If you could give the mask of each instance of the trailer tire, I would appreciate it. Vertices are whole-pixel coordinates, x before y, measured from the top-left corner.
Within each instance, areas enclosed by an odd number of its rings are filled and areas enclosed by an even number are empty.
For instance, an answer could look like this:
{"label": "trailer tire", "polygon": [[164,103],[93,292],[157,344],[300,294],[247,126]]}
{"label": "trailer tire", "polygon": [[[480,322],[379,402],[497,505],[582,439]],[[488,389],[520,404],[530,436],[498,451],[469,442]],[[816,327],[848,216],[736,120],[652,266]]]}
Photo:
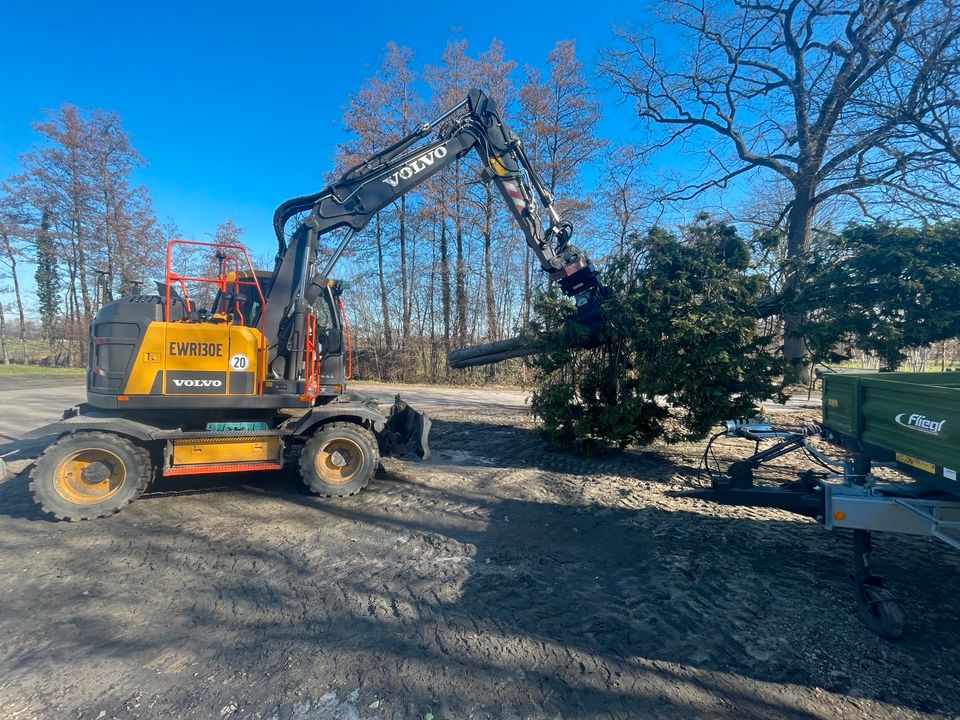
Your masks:
{"label": "trailer tire", "polygon": [[333,422],[320,427],[303,447],[300,458],[300,470],[303,481],[312,492],[323,497],[346,497],[357,493],[367,485],[379,466],[380,457],[376,437],[366,428],[351,422]]}
{"label": "trailer tire", "polygon": [[146,448],[123,436],[105,432],[78,432],[64,437],[51,444],[37,460],[30,472],[30,492],[42,509],[60,519],[71,521],[95,519],[112,515],[140,496],[153,478],[154,465]]}

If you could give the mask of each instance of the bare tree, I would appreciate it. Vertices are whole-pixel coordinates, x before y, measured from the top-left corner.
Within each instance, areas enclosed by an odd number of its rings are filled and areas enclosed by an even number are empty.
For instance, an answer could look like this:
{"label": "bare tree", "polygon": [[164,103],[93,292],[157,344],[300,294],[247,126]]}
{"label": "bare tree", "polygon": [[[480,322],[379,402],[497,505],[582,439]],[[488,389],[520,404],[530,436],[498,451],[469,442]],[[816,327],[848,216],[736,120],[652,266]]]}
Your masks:
{"label": "bare tree", "polygon": [[[453,223],[453,240],[455,252],[453,297],[454,303],[454,321],[453,334],[456,342],[465,343],[467,335],[468,295],[467,258],[469,227],[479,223],[471,215],[467,200],[466,181],[463,162],[458,162],[442,177],[438,178],[442,194],[442,204]],[[467,53],[467,40],[448,41],[441,58],[441,65],[425,67],[424,76],[433,93],[433,112],[440,112],[462,101],[469,89],[477,84],[477,61]],[[444,226],[441,241],[445,246],[449,243]]]}
{"label": "bare tree", "polygon": [[5,267],[7,276],[12,284],[18,321],[18,329],[17,338],[21,347],[23,362],[27,363],[28,357],[25,333],[26,329],[25,311],[20,278],[20,263],[25,259],[27,250],[26,243],[32,233],[26,224],[30,219],[29,211],[25,210],[16,196],[6,195],[0,199],[0,263]]}
{"label": "bare tree", "polygon": [[[393,132],[405,135],[412,131],[422,114],[422,102],[414,87],[417,78],[411,67],[413,53],[407,46],[399,47],[391,42],[388,46],[386,55],[381,70],[386,83],[384,107],[387,111],[386,122]],[[401,299],[401,344],[404,348],[410,337],[412,304],[411,297],[414,290],[416,273],[412,271],[414,251],[409,232],[408,197],[404,195],[397,200],[395,211],[396,233],[399,245],[399,263]]]}
{"label": "bare tree", "polygon": [[[621,31],[619,46],[604,53],[600,70],[634,103],[639,117],[660,130],[652,135],[646,149],[663,149],[678,143],[697,150],[707,163],[703,170],[664,192],[666,200],[691,200],[705,191],[771,172],[788,182],[791,196],[780,217],[786,226],[786,291],[797,289],[799,259],[809,248],[815,213],[830,202],[849,201],[866,213],[874,202],[890,202],[926,214],[960,209],[955,134],[960,11],[953,0],[735,0],[732,5],[713,5],[701,0],[672,0],[661,13],[671,38],[668,52],[645,32]],[[795,376],[802,374],[804,350],[798,314],[787,313],[785,320],[784,354]]]}
{"label": "bare tree", "polygon": [[[338,149],[338,166],[343,171],[367,158],[411,131],[422,114],[421,101],[414,88],[416,77],[411,67],[413,53],[409,48],[389,42],[382,63],[349,100],[343,118],[344,125],[350,137],[349,141]],[[394,345],[391,316],[391,288],[400,287],[400,347],[405,344],[410,335],[412,306],[411,295],[415,286],[415,274],[411,269],[412,243],[409,227],[411,213],[408,209],[409,198],[401,197],[393,208],[378,215],[366,236],[371,238],[376,257],[380,304],[386,349],[388,353]],[[393,279],[389,240],[392,235],[398,239],[398,281]]]}
{"label": "bare tree", "polygon": [[[7,350],[6,331],[6,322],[3,302],[0,299],[0,362],[5,365],[10,365],[10,360]],[[0,294],[4,293],[6,289],[0,286]]]}
{"label": "bare tree", "polygon": [[656,204],[653,189],[644,174],[648,167],[644,155],[637,147],[630,145],[616,145],[609,148],[605,156],[598,195],[607,237],[611,238],[615,245],[614,252],[621,255],[627,246],[630,235],[640,231],[642,223],[651,224],[654,218],[650,212]]}
{"label": "bare tree", "polygon": [[[131,171],[146,163],[131,143],[117,114],[101,110],[85,111],[65,103],[43,121],[33,124],[41,139],[41,145],[20,157],[23,170],[3,184],[5,217],[22,246],[33,245],[36,251],[37,292],[45,334],[54,348],[54,334],[68,341],[65,346],[68,362],[80,361],[86,345],[87,323],[95,308],[97,277],[105,277],[104,290],[124,290],[131,281],[143,280],[142,273],[158,267],[162,251],[163,229],[158,225],[146,189],[131,184]],[[6,254],[11,264],[16,257]]]}
{"label": "bare tree", "polygon": [[[499,199],[495,200],[492,183],[486,182],[480,186],[480,191],[475,199],[482,211],[482,229],[484,296],[486,339],[492,341],[498,339],[500,329],[498,320],[494,265],[494,244],[495,228],[498,218],[504,218]],[[506,58],[503,44],[495,38],[486,51],[482,52],[478,57],[475,70],[477,86],[483,89],[503,107],[508,108],[513,102],[515,93],[510,77],[516,66],[516,62]],[[516,242],[520,242],[517,234],[513,233]]]}
{"label": "bare tree", "polygon": [[[597,127],[600,117],[600,105],[584,75],[582,62],[577,58],[575,41],[561,39],[548,55],[549,75],[544,80],[538,68],[527,66],[525,80],[519,89],[520,112],[517,125],[527,147],[527,152],[564,217],[575,220],[583,218],[590,206],[589,198],[581,189],[579,182],[583,165],[596,157],[604,142],[597,135]],[[525,287],[524,326],[529,324],[530,302],[536,283],[541,280],[528,251],[525,272]]]}

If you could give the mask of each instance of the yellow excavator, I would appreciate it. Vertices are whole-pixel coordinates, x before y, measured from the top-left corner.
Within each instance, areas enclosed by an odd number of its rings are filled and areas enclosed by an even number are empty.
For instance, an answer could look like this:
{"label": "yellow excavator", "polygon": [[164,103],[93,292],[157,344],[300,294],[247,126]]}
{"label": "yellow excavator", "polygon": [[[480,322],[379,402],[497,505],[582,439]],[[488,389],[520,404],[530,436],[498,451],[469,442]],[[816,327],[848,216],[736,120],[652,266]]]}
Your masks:
{"label": "yellow excavator", "polygon": [[[330,275],[351,240],[381,210],[472,150],[480,156],[482,180],[495,184],[543,269],[577,305],[571,320],[595,334],[602,320],[603,287],[585,255],[571,243],[572,226],[558,215],[551,197],[529,163],[519,139],[504,122],[497,104],[478,90],[471,90],[464,101],[348,171],[321,191],[282,202],[273,218],[279,248],[273,271],[256,270],[242,245],[175,240],[168,243],[165,277],[153,293],[138,292],[105,304],[90,323],[86,402],[65,412],[62,420],[30,434],[50,442],[31,470],[30,488],[35,500],[60,519],[79,520],[110,516],[138,497],[155,477],[281,469],[287,457],[299,453],[299,471],[310,490],[324,496],[348,496],[365,487],[377,469],[380,456],[408,443],[427,460],[430,419],[398,400],[386,416],[372,399],[347,390],[351,362],[350,337],[343,302],[344,285]],[[205,277],[178,272],[175,261],[187,249],[208,253],[216,271]],[[210,307],[199,306],[197,285],[212,289]],[[322,259],[319,247],[336,247]]]}

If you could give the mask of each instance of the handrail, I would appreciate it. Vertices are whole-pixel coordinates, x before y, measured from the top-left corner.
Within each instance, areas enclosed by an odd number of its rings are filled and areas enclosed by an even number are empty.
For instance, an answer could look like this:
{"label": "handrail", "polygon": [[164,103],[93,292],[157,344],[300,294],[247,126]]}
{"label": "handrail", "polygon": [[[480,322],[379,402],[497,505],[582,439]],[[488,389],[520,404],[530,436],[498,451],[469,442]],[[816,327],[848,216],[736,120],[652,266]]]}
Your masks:
{"label": "handrail", "polygon": [[[260,335],[258,351],[260,355],[257,374],[258,392],[262,394],[262,382],[265,375],[264,362],[264,354],[267,349],[267,342],[265,326],[266,310],[267,303],[254,266],[245,247],[235,243],[209,242],[181,239],[170,239],[167,244],[165,275],[165,289],[164,322],[170,323],[171,288],[172,282],[178,282],[183,290],[185,304],[189,302],[185,281],[215,283],[224,294],[228,281],[225,274],[226,261],[231,261],[236,269],[236,276],[233,281],[235,288],[243,286],[251,286],[255,288],[261,304],[259,324]],[[232,250],[242,254],[250,275],[249,279],[240,279],[240,262],[238,258],[230,255],[224,257],[219,269],[221,275],[217,278],[181,275],[172,271],[172,258],[173,248],[178,245],[187,245]]]}

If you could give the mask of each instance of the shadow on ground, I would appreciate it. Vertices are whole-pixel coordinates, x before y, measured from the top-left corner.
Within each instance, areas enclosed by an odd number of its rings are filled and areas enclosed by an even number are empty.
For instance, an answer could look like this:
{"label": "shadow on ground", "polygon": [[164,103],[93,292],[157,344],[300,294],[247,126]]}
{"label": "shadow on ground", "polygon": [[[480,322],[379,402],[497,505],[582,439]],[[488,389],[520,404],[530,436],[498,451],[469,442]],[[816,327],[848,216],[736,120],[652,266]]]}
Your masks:
{"label": "shadow on ground", "polygon": [[[612,451],[591,457],[550,448],[534,431],[507,424],[438,420],[433,421],[431,444],[437,447],[430,466],[454,465],[484,470],[509,468],[534,469],[578,475],[616,474],[637,479],[649,479],[650,469],[667,470],[673,477],[691,479],[697,475],[689,466],[679,464],[655,451]],[[158,476],[141,498],[146,500],[178,495],[212,493],[242,490],[312,498],[300,480],[295,462],[288,462],[284,471],[186,476],[166,478]],[[10,481],[0,485],[0,515],[57,522],[33,506],[28,489],[28,468]],[[24,460],[38,456],[46,446],[46,441],[17,440],[0,447],[0,455],[6,452],[8,460]],[[411,452],[403,458],[416,461]]]}
{"label": "shadow on ground", "polygon": [[[450,470],[469,466],[399,464],[380,474],[367,491],[353,498],[326,501],[307,495],[293,473],[156,483],[146,497],[111,519],[88,523],[36,523],[24,476],[0,485],[2,613],[0,663],[11,669],[0,683],[0,707],[77,710],[96,718],[99,709],[159,707],[177,717],[255,714],[291,717],[307,708],[318,717],[553,717],[701,717],[814,718],[852,711],[863,701],[873,717],[906,711],[945,713],[960,705],[954,670],[960,662],[956,570],[937,568],[929,546],[897,540],[879,547],[894,585],[918,585],[909,602],[914,614],[909,641],[894,646],[872,637],[856,622],[846,582],[847,539],[805,522],[754,516],[715,515],[693,502],[663,510],[659,491],[623,497],[627,506],[564,502],[550,484],[558,475],[548,453],[518,446],[535,442],[521,432],[462,422],[441,425],[446,446],[490,460],[472,469],[489,477],[483,490]],[[529,472],[529,494],[507,497],[495,478],[514,477],[518,468]],[[915,677],[912,686],[899,681],[905,671]],[[665,465],[656,477],[683,470]],[[71,683],[58,682],[69,667]]]}

